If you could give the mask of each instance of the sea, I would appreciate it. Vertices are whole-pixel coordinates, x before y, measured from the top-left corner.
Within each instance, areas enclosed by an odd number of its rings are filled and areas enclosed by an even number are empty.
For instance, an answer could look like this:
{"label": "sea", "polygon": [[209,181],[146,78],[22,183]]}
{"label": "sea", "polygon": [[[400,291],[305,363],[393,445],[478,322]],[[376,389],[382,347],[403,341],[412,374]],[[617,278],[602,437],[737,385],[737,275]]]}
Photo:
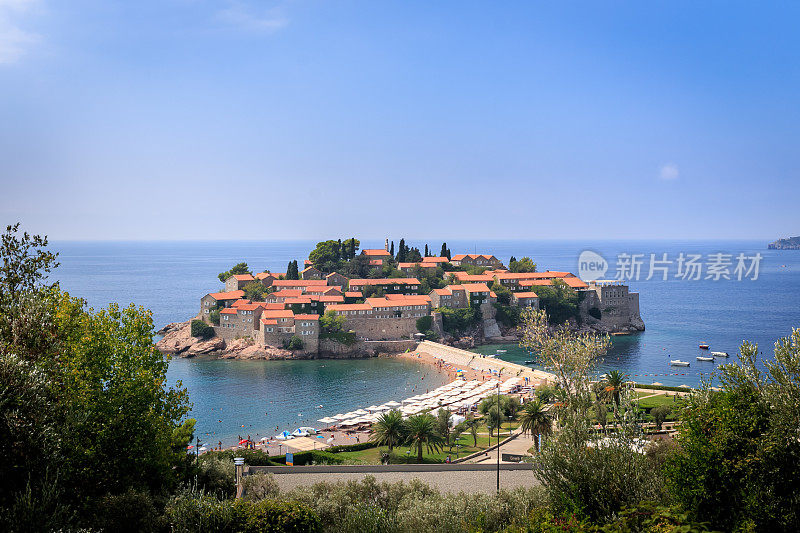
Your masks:
{"label": "sea", "polygon": [[[580,255],[588,250],[602,257],[607,264],[606,279],[622,278],[639,297],[645,332],[612,338],[612,346],[597,371],[622,370],[638,382],[696,386],[704,379],[714,379],[714,370],[724,359],[707,362],[696,361],[697,355],[708,355],[698,344],[708,342],[711,351],[725,351],[734,360],[739,346],[746,340],[757,343],[764,359],[771,356],[775,339],[790,335],[793,327],[800,327],[800,251],[766,249],[766,241],[447,241],[452,253],[491,253],[506,263],[510,257],[531,257],[540,270],[564,270],[580,274]],[[321,427],[320,418],[425,392],[444,383],[444,378],[414,361],[386,358],[362,360],[243,361],[202,358],[172,358],[168,374],[169,382],[187,388],[192,405],[190,416],[197,420],[197,435],[209,446],[233,444],[239,438],[269,436],[303,426]],[[184,321],[197,313],[201,296],[222,289],[217,274],[244,260],[255,271],[285,272],[288,261],[305,259],[316,242],[306,241],[72,242],[51,242],[62,264],[52,275],[70,295],[82,297],[96,310],[111,303],[134,304],[151,310],[156,330],[171,322]],[[497,353],[500,358],[520,363],[534,358],[516,345],[478,347],[482,353]],[[438,252],[443,240],[417,241],[410,239],[407,244]],[[689,367],[669,366],[672,358],[691,362]],[[383,247],[383,242],[363,241],[362,247]],[[689,258],[701,271],[685,268]]]}

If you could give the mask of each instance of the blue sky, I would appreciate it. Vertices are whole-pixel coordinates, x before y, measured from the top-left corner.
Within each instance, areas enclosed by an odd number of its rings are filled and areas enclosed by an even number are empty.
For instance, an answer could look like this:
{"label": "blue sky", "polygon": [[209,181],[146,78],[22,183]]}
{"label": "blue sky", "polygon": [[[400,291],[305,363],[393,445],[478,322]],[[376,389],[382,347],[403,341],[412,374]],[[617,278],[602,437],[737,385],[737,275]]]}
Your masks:
{"label": "blue sky", "polygon": [[713,2],[358,2],[215,0],[106,1],[0,0],[0,220],[60,239],[293,239],[346,235],[466,238],[614,238],[772,238],[800,234],[800,210],[797,205],[800,162],[800,38],[797,3]]}

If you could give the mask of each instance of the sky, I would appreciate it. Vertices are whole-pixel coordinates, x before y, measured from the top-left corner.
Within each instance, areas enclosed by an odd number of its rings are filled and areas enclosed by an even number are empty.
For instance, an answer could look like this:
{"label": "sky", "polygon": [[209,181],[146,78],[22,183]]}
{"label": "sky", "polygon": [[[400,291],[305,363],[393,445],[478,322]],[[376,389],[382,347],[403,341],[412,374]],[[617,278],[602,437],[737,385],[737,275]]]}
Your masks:
{"label": "sky", "polygon": [[172,0],[103,1],[0,0],[0,224],[21,222],[25,229],[60,240],[309,239],[356,235],[379,240],[385,235],[458,239],[772,239],[800,233],[800,32],[796,31],[800,5],[789,2],[508,2]]}

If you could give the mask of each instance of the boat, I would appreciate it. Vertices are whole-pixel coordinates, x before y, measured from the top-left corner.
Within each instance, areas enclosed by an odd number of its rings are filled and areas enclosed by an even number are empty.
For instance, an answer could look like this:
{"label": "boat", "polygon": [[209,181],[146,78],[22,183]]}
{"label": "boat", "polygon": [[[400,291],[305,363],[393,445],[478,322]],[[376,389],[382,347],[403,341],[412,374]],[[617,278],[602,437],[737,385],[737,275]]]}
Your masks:
{"label": "boat", "polygon": [[715,357],[721,357],[725,358],[729,357],[729,354],[726,352],[719,352],[715,351],[710,353]]}
{"label": "boat", "polygon": [[686,367],[690,366],[690,363],[686,361],[676,360],[670,360],[670,365],[673,366],[677,366]]}
{"label": "boat", "polygon": [[495,358],[496,356],[496,354],[487,354],[483,357],[491,358]]}
{"label": "boat", "polygon": [[700,345],[699,343],[699,348],[704,350],[708,350],[709,349],[709,345],[705,343],[701,343]]}
{"label": "boat", "polygon": [[701,361],[709,362],[714,360],[714,358],[713,357],[701,356],[697,356],[696,360]]}
{"label": "boat", "polygon": [[499,354],[500,353],[505,353],[508,351],[503,349],[499,349],[495,351]]}
{"label": "boat", "polygon": [[523,362],[525,363],[523,364],[529,365],[533,365],[536,363],[532,360],[527,360]]}

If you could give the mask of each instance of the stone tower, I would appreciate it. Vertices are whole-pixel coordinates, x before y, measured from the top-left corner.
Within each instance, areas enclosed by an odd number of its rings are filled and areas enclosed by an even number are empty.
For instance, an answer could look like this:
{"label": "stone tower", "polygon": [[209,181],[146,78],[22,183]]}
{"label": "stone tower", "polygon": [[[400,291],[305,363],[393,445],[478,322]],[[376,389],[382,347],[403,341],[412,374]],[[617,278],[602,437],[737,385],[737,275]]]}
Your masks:
{"label": "stone tower", "polygon": [[387,237],[385,240],[385,251],[389,252],[389,240]]}

